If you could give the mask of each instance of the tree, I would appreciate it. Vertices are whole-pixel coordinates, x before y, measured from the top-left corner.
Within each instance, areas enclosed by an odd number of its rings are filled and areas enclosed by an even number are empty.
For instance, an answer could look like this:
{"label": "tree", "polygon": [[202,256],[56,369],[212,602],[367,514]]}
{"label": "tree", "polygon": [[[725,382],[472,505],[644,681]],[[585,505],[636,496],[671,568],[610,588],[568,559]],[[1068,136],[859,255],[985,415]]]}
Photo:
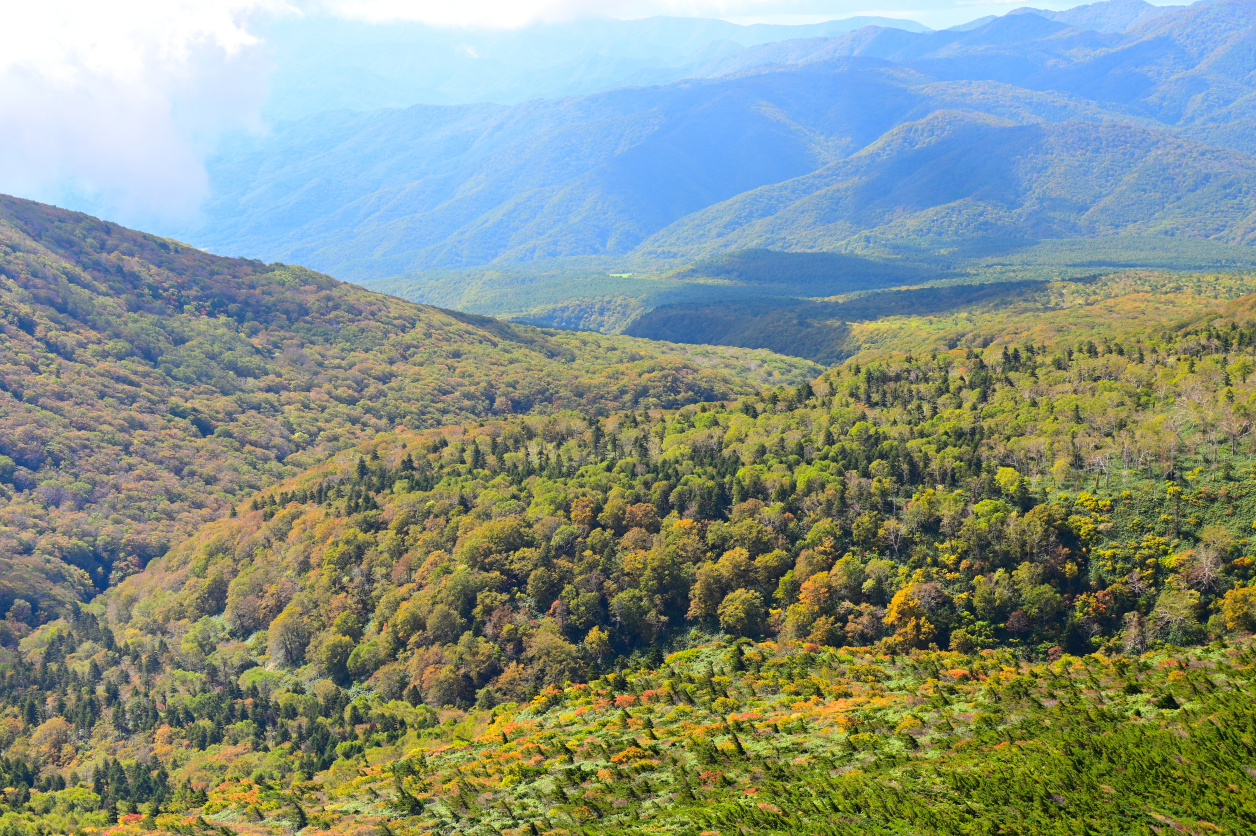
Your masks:
{"label": "tree", "polygon": [[440,603],[433,608],[427,619],[426,626],[427,633],[433,642],[440,644],[448,644],[457,640],[463,633],[466,628],[466,623],[456,611],[444,603]]}
{"label": "tree", "polygon": [[545,567],[538,567],[530,573],[527,583],[527,593],[533,600],[538,611],[545,612],[558,596],[562,588],[561,578],[552,569]]}
{"label": "tree", "polygon": [[995,479],[1005,497],[1014,504],[1023,508],[1028,498],[1028,488],[1027,481],[1015,468],[1005,467],[999,467],[996,473]]}
{"label": "tree", "polygon": [[885,624],[896,631],[895,638],[905,646],[911,648],[925,648],[937,637],[937,629],[928,617],[928,612],[921,598],[919,584],[909,584],[894,595],[886,611]]}
{"label": "tree", "polygon": [[1012,580],[1005,570],[1001,569],[988,576],[979,576],[974,579],[972,598],[973,606],[979,618],[993,624],[1001,623],[1015,604],[1015,594]]}
{"label": "tree", "polygon": [[324,642],[319,649],[317,661],[321,669],[335,681],[342,682],[348,679],[348,663],[350,656],[354,649],[354,642],[345,635],[333,635]]}
{"label": "tree", "polygon": [[729,593],[719,605],[717,613],[721,627],[728,633],[741,636],[755,635],[761,631],[766,612],[762,596],[756,591],[742,588]]}
{"label": "tree", "polygon": [[576,648],[568,642],[551,626],[547,626],[533,634],[528,641],[523,660],[532,672],[535,686],[561,685],[569,681],[578,680],[583,674],[583,666]]}
{"label": "tree", "polygon": [[875,544],[880,528],[879,516],[873,511],[864,511],[855,521],[852,525],[852,537],[855,543],[864,547],[869,547]]}
{"label": "tree", "polygon": [[897,520],[890,518],[883,523],[878,534],[879,540],[892,550],[896,558],[900,557],[901,550],[908,538],[904,528]]}
{"label": "tree", "polygon": [[309,634],[305,622],[305,616],[291,604],[269,626],[267,646],[271,657],[278,665],[289,667],[297,666],[303,659],[309,639]]}
{"label": "tree", "polygon": [[600,665],[609,655],[611,651],[608,633],[595,625],[590,629],[583,642],[586,651],[594,661]]}
{"label": "tree", "polygon": [[1244,587],[1228,590],[1221,602],[1221,613],[1225,621],[1226,629],[1233,632],[1251,632],[1256,625],[1256,587]]}
{"label": "tree", "polygon": [[1168,587],[1161,592],[1149,620],[1158,634],[1166,642],[1177,645],[1185,645],[1193,643],[1201,637],[1202,631],[1197,618],[1199,606],[1199,592]]}
{"label": "tree", "polygon": [[640,589],[629,589],[619,593],[611,602],[610,607],[611,616],[618,627],[617,631],[621,640],[630,645],[642,642],[648,643],[653,641],[666,624],[666,619],[654,611],[650,597]]}

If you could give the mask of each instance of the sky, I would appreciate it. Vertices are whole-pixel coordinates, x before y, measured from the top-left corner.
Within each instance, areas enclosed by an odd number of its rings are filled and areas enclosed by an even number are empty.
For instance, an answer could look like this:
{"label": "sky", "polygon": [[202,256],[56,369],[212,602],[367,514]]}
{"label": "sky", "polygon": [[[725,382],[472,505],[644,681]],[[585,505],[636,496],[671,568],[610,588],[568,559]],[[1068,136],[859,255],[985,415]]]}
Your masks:
{"label": "sky", "polygon": [[[379,23],[406,20],[448,27],[509,27],[595,15],[630,18],[660,14],[722,18],[736,22],[807,23],[866,14],[912,19],[938,29],[990,14],[1001,14],[1024,3],[999,0],[41,0],[7,6],[0,34],[0,191],[88,211],[134,225],[166,226],[195,214],[208,189],[204,161],[224,131],[265,128],[259,121],[270,65],[262,30],[273,19],[334,18]],[[1060,10],[1077,4],[1047,1],[1032,4]]]}

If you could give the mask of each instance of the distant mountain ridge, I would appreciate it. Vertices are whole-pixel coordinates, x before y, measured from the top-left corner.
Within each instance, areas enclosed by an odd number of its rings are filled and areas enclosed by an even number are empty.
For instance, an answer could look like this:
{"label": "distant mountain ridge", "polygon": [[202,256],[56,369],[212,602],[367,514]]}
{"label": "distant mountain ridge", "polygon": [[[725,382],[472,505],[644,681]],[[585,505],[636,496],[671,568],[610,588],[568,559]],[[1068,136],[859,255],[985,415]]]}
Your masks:
{"label": "distant mountain ridge", "polygon": [[1054,11],[1029,7],[1015,9],[1008,14],[1031,13],[1047,19],[1102,32],[1123,32],[1141,24],[1180,10],[1187,6],[1153,5],[1142,0],[1101,0],[1095,3],[1061,11]]}
{"label": "distant mountain ridge", "polygon": [[853,156],[792,181],[766,186],[688,216],[644,241],[638,252],[663,258],[757,247],[804,251],[844,249],[854,235],[890,243],[916,238],[953,242],[978,238],[1052,239],[1106,235],[1172,233],[1230,244],[1251,245],[1256,231],[1256,159],[1132,126],[1075,122],[1025,125],[978,114],[938,111],[921,121],[901,125]]}
{"label": "distant mountain ridge", "polygon": [[836,36],[870,25],[924,32],[929,28],[913,21],[874,16],[858,16],[816,23],[789,25],[759,24],[742,25],[719,19],[659,16],[623,20],[598,16],[518,27],[467,27],[454,31],[417,22],[365,23],[311,14],[275,18],[260,32],[274,57],[265,111],[270,119],[289,120],[335,109],[365,111],[386,107],[480,103],[514,104],[535,99],[588,94],[618,87],[666,83],[697,75],[710,61],[760,44],[789,39]]}
{"label": "distant mountain ridge", "polygon": [[[1256,3],[1240,0],[1167,9],[1113,0],[1043,17],[1030,8],[968,30],[920,32],[869,26],[848,34],[771,43],[729,54],[684,82],[512,105],[425,106],[368,113],[333,112],[279,125],[267,136],[237,138],[210,164],[214,193],[201,226],[173,232],[206,248],[311,264],[344,278],[363,281],[426,270],[536,264],[596,267],[625,262],[649,268],[652,259],[686,260],[744,240],[746,246],[826,247],[846,238],[833,232],[848,221],[820,215],[795,216],[790,230],[759,238],[725,210],[794,188],[807,176],[853,176],[859,165],[838,165],[901,126],[944,112],[989,115],[1013,127],[1068,122],[1125,125],[1172,170],[1191,171],[1205,180],[1171,179],[1178,193],[1160,195],[1155,220],[1096,221],[1095,205],[1058,203],[1053,210],[1006,204],[1007,218],[948,226],[947,235],[1102,236],[1145,230],[1148,234],[1231,243],[1247,241],[1245,200],[1213,199],[1247,178],[1247,162],[1234,155],[1218,168],[1197,164],[1207,145],[1246,155],[1256,152],[1256,121],[1252,112]],[[1119,147],[1061,142],[1038,147],[1034,159],[1063,178],[1086,177],[1085,167],[1126,169]],[[876,238],[939,233],[938,218],[925,224],[915,194],[907,204],[886,208],[885,222],[849,221],[849,234],[877,230]],[[959,154],[930,163],[962,179]],[[924,154],[890,142],[895,154]],[[704,226],[717,215],[728,228]],[[1041,192],[1012,190],[1026,200]]]}

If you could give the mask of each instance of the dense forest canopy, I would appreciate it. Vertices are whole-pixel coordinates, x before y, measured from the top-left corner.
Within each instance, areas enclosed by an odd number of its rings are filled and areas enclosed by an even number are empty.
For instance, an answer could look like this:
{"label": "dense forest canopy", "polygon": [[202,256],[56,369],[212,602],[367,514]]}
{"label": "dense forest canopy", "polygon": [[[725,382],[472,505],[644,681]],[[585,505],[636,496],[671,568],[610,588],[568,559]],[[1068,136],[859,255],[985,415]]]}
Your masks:
{"label": "dense forest canopy", "polygon": [[737,401],[598,418],[568,413],[410,436],[385,436],[256,499],[239,517],[207,527],[143,574],[124,582],[111,599],[114,616],[151,635],[210,619],[218,642],[235,636],[244,655],[265,652],[273,665],[310,665],[336,680],[402,683],[435,705],[524,698],[539,688],[586,675],[627,656],[650,658],[673,637],[695,627],[748,636],[776,635],[828,646],[882,644],[898,651],[937,645],[966,651],[1010,643],[1044,659],[1054,646],[1078,653],[1155,643],[1192,644],[1245,626],[1251,422],[1255,335],[1244,298],[1224,318],[1189,324],[1151,338],[971,348],[845,364],[810,383]]}
{"label": "dense forest canopy", "polygon": [[36,203],[7,198],[0,202],[0,532],[0,605],[22,598],[46,614],[67,600],[85,600],[225,511],[230,503],[378,432],[455,423],[485,416],[573,409],[659,408],[747,393],[759,382],[807,379],[816,367],[763,352],[684,349],[636,340],[549,333],[420,306],[357,288],[301,268],[213,256],[175,242]]}
{"label": "dense forest canopy", "polygon": [[[1252,682],[1256,595],[1252,534],[1256,521],[1256,296],[1248,276],[1125,272],[1076,280],[904,289],[818,300],[836,364],[826,370],[774,354],[545,331],[404,303],[293,267],[226,260],[80,216],[17,201],[5,205],[2,471],[6,614],[0,625],[0,830],[13,836],[60,834],[413,834],[921,832],[1154,832],[1163,826],[1237,834],[1251,830]],[[797,345],[825,346],[824,329],[798,329]]]}
{"label": "dense forest canopy", "polygon": [[[1011,833],[1070,832],[1077,821],[1147,833],[1167,821],[1205,823],[1222,832],[1245,832],[1252,818],[1239,765],[1251,758],[1250,634],[1256,623],[1250,536],[1256,511],[1250,428],[1256,403],[1252,296],[1182,318],[1132,321],[1103,313],[1146,292],[1146,276],[1090,285],[1088,295],[1022,333],[1009,310],[1006,343],[974,332],[965,345],[898,325],[932,346],[903,353],[882,344],[810,381],[682,407],[486,418],[439,429],[386,431],[255,495],[70,616],[38,627],[20,600],[2,625],[0,712],[13,793],[1,815],[16,832],[93,827],[174,832],[386,829],[404,833],[753,832],[965,832],[1016,817]],[[1238,789],[1217,795],[1217,775]]]}

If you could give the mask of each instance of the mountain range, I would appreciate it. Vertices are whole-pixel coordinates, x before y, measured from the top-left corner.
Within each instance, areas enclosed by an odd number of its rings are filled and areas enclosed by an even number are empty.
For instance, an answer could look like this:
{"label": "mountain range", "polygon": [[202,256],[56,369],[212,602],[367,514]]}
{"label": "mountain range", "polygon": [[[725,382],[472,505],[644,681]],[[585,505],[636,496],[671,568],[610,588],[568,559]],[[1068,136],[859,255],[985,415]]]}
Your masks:
{"label": "mountain range", "polygon": [[[1249,223],[1252,11],[1249,0],[1159,8],[1112,0],[1057,15],[1022,10],[969,29],[917,32],[870,25],[846,34],[779,41],[743,48],[713,61],[689,80],[516,104],[425,105],[370,111],[332,111],[281,122],[265,135],[236,136],[210,163],[213,193],[200,226],[175,231],[179,237],[214,250],[300,262],[356,282],[403,276],[419,296],[429,270],[515,266],[527,270],[657,270],[730,249],[854,250],[880,258],[905,245],[933,255],[994,236],[1023,243],[1126,235],[1196,242],[1189,260],[1200,267],[1228,259],[1219,246],[1246,242]],[[1174,173],[1137,205],[1126,198],[1162,171]]]}
{"label": "mountain range", "polygon": [[[781,41],[780,32],[661,20],[534,29],[464,46],[500,63],[424,81],[458,103],[308,113],[222,147],[212,166],[216,192],[201,226],[168,237],[17,197],[0,202],[0,836],[614,836],[1249,833],[1256,804],[1256,539],[1256,157],[1250,144],[1252,1],[1164,8],[1110,0],[1064,13],[1027,10],[943,32],[831,27]],[[529,100],[521,91],[571,72],[576,32],[601,37],[610,55],[589,84],[658,70],[664,83]],[[409,31],[361,80],[403,98]],[[650,31],[677,53],[670,63],[617,39]],[[539,67],[549,38],[555,78],[514,79],[504,67]],[[503,102],[466,102],[491,75]]]}
{"label": "mountain range", "polygon": [[286,120],[337,109],[364,111],[422,103],[446,105],[487,102],[513,104],[533,99],[583,95],[619,87],[666,83],[700,74],[712,61],[765,43],[809,37],[831,37],[872,25],[922,32],[930,30],[914,21],[872,16],[859,16],[819,23],[788,25],[759,24],[741,25],[720,19],[656,16],[624,20],[595,16],[516,27],[446,27],[399,20],[383,25],[314,14],[272,18],[259,32],[270,50],[273,67],[263,114],[271,120]]}

